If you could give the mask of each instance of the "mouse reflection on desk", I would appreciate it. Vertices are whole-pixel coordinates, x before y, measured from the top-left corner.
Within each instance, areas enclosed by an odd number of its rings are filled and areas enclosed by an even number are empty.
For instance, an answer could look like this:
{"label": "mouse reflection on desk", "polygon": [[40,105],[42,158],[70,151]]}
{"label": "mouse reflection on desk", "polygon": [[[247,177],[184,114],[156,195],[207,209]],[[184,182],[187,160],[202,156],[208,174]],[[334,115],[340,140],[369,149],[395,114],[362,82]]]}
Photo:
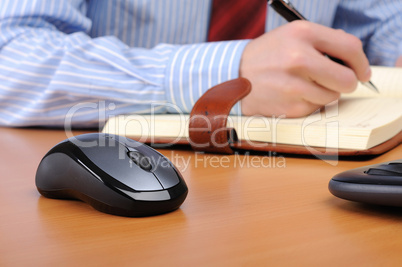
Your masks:
{"label": "mouse reflection on desk", "polygon": [[39,165],[36,175],[36,185],[39,192],[45,197],[65,199],[76,199],[86,202],[96,209],[103,212],[116,215],[134,217],[151,216],[166,213],[178,209],[184,201],[188,192],[186,184],[180,173],[167,158],[149,146],[121,136],[106,134],[94,133],[80,135],[63,141],[51,149],[44,157]]}

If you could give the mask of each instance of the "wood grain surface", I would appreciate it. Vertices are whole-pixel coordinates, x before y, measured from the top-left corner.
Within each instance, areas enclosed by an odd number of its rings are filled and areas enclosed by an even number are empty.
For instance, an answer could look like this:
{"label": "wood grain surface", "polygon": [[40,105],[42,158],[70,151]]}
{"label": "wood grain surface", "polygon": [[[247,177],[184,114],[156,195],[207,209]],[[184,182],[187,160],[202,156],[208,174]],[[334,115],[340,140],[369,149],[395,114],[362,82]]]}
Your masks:
{"label": "wood grain surface", "polygon": [[362,161],[357,158],[353,161],[320,159],[267,154],[257,155],[223,155],[203,154],[187,150],[158,150],[170,159],[181,171],[189,188],[189,195],[179,210],[160,216],[141,218],[127,218],[105,214],[95,210],[83,202],[48,199],[43,197],[37,192],[34,181],[36,169],[41,159],[50,148],[66,138],[66,132],[59,130],[0,128],[0,266],[194,266],[352,266],[395,266],[402,263],[402,209],[370,206],[350,202],[335,198],[328,191],[328,183],[333,175],[348,169],[402,158],[402,146],[398,147],[383,155]]}

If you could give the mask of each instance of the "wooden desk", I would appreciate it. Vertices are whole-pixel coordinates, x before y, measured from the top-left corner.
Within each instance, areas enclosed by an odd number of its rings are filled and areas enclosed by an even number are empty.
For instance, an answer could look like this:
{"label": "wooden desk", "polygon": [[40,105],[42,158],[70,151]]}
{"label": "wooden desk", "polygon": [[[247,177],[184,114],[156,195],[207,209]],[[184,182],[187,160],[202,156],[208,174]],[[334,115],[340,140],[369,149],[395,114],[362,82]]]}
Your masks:
{"label": "wooden desk", "polygon": [[251,156],[222,156],[197,154],[191,151],[159,150],[175,163],[182,172],[189,187],[189,194],[181,209],[165,215],[145,218],[127,218],[104,214],[81,202],[49,199],[40,196],[35,187],[34,180],[37,165],[46,152],[58,142],[66,138],[64,131],[0,128],[0,174],[0,266],[116,266],[173,265],[177,266],[268,265],[303,266],[344,265],[377,266],[396,265],[402,263],[402,209],[371,207],[338,199],[332,196],[327,189],[328,182],[334,174],[354,167],[402,158],[402,146],[374,159],[362,162],[356,161],[327,162],[316,159]]}

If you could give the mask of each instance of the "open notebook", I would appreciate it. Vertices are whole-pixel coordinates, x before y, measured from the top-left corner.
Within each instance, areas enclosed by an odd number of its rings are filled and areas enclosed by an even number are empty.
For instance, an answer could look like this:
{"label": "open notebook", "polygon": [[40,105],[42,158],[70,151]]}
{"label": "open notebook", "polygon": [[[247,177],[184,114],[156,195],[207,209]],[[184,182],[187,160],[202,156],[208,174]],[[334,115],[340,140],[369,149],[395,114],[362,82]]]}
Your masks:
{"label": "open notebook", "polygon": [[[360,84],[354,93],[343,95],[339,101],[330,104],[313,114],[302,118],[290,119],[281,117],[271,118],[256,116],[251,117],[243,116],[229,116],[227,126],[235,128],[239,139],[244,141],[269,143],[276,145],[288,145],[355,150],[366,150],[376,146],[398,135],[402,129],[402,68],[372,67],[373,74],[371,80],[379,88],[380,94],[373,92]],[[170,144],[188,139],[189,135],[189,115],[177,114],[149,115],[133,115],[123,115],[111,118],[104,127],[103,132],[127,136],[146,142],[157,143],[161,140],[169,140]]]}

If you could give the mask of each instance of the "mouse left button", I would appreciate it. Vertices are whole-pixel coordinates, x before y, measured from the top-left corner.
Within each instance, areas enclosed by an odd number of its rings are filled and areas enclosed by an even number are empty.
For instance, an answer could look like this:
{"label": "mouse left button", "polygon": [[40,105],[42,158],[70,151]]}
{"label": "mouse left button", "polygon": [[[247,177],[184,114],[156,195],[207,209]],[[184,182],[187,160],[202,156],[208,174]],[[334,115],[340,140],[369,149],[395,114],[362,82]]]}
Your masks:
{"label": "mouse left button", "polygon": [[[126,147],[120,143],[114,141],[101,146],[101,145],[93,147],[80,147],[80,150],[84,153],[88,160],[88,165],[95,170],[99,169],[101,174],[103,172],[108,175],[102,178],[110,185],[117,187],[119,187],[121,183],[137,191],[151,191],[162,190],[163,188],[159,181],[152,172],[144,170],[129,157]],[[147,167],[145,163],[143,167]]]}

